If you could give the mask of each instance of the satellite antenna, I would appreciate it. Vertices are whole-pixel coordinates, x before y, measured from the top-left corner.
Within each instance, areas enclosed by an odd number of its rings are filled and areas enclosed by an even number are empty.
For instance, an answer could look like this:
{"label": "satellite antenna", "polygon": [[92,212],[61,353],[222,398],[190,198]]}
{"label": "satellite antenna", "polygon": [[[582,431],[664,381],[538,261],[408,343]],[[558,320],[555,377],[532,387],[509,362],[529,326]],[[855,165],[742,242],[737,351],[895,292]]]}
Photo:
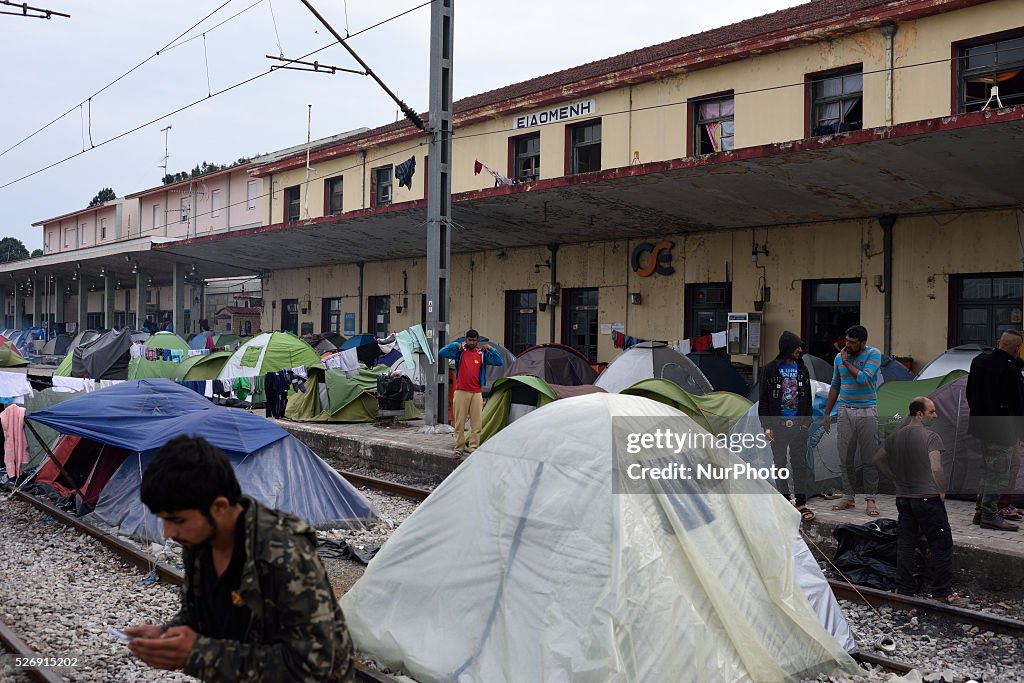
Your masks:
{"label": "satellite antenna", "polygon": [[170,124],[161,130],[165,135],[165,153],[162,159],[162,164],[157,167],[163,168],[163,176],[165,177],[167,174],[167,162],[169,158],[168,147],[168,138],[169,134],[168,131],[173,128]]}

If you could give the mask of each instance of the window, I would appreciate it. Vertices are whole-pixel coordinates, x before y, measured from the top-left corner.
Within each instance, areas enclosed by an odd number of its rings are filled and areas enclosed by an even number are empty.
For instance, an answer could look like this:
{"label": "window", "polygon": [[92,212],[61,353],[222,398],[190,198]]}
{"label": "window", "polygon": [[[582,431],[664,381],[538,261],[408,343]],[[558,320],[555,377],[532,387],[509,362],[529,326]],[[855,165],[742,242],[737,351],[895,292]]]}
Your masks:
{"label": "window", "polygon": [[734,149],[734,98],[730,96],[721,98],[704,100],[693,103],[693,109],[695,125],[693,133],[693,152],[697,155],[709,154]]}
{"label": "window", "polygon": [[687,313],[684,325],[684,335],[689,338],[694,338],[708,335],[728,329],[728,314],[732,309],[731,284],[726,282],[714,283],[692,284],[686,285],[686,299]]}
{"label": "window", "polygon": [[298,332],[298,299],[281,299],[281,331],[296,333]]}
{"label": "window", "polygon": [[599,292],[598,288],[566,289],[565,298],[566,303],[563,321],[563,343],[578,350],[592,363],[597,363],[598,325],[598,306]]}
{"label": "window", "polygon": [[831,362],[838,351],[835,343],[844,339],[847,328],[860,322],[861,283],[857,278],[848,280],[808,281],[804,282],[806,321],[806,331],[804,337],[808,345],[805,350],[809,353]]}
{"label": "window", "polygon": [[329,179],[325,181],[325,192],[327,204],[326,211],[326,215],[336,215],[342,213],[343,182],[343,178],[339,177]]}
{"label": "window", "polygon": [[512,158],[513,162],[512,177],[516,182],[530,182],[539,179],[540,173],[540,133],[512,138]]}
{"label": "window", "polygon": [[257,182],[256,180],[249,180],[247,183],[247,209],[252,210],[256,208]]}
{"label": "window", "polygon": [[515,355],[536,344],[537,320],[537,290],[520,290],[518,291],[506,291],[506,329],[505,338],[507,342],[507,348]]}
{"label": "window", "polygon": [[217,189],[211,190],[211,217],[215,218],[220,216],[222,207],[221,190]]}
{"label": "window", "polygon": [[162,223],[161,204],[154,204],[152,211],[152,225],[154,230],[162,227]]}
{"label": "window", "polygon": [[292,186],[284,190],[284,200],[285,222],[293,222],[300,220],[300,190],[299,186]]}
{"label": "window", "polygon": [[79,246],[85,246],[87,242],[87,224],[83,223],[80,224],[79,239]]}
{"label": "window", "polygon": [[374,335],[379,338],[387,337],[390,332],[390,296],[386,295],[380,296],[368,296],[368,307],[369,319],[367,328],[367,332]]}
{"label": "window", "polygon": [[190,198],[181,198],[180,203],[180,222],[185,223],[189,221]]}
{"label": "window", "polygon": [[811,135],[815,136],[832,134],[839,132],[860,130],[862,126],[862,69],[858,65],[856,68],[813,77],[810,81],[811,95]]}
{"label": "window", "polygon": [[106,223],[107,219],[102,217],[100,225],[100,239],[106,239],[107,233]]}
{"label": "window", "polygon": [[374,169],[372,176],[372,184],[373,182],[372,194],[373,206],[378,206],[387,205],[392,203],[392,186],[393,170],[391,165]]}
{"label": "window", "polygon": [[1024,102],[1024,35],[1001,40],[961,47],[958,51],[958,94],[959,112],[980,111],[988,102],[994,87],[998,87],[999,103],[994,96],[989,107],[1008,106]]}
{"label": "window", "polygon": [[973,275],[956,277],[953,282],[956,312],[954,345],[969,344],[979,344],[985,346],[994,346],[1000,335],[1008,329],[1020,329],[1022,318],[1021,300],[1024,295],[1024,278],[1019,274],[1001,274],[997,275]]}
{"label": "window", "polygon": [[592,122],[568,127],[571,152],[571,159],[570,174],[577,174],[601,170],[601,121]]}
{"label": "window", "polygon": [[327,333],[341,334],[342,317],[341,298],[322,298],[322,332]]}
{"label": "window", "polygon": [[69,229],[64,231],[64,248],[66,249],[70,247],[70,240],[71,230]]}
{"label": "window", "polygon": [[86,322],[86,329],[96,330],[101,329],[105,326],[103,322],[104,317],[104,313],[87,313]]}

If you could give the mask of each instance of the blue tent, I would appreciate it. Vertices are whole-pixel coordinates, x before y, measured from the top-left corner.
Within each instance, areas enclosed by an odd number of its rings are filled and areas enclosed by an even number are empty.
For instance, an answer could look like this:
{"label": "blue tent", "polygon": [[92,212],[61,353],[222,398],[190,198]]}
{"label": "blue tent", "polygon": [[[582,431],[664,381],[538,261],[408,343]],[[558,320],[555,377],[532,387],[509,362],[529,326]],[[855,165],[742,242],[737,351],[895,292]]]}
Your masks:
{"label": "blue tent", "polygon": [[876,385],[880,385],[887,381],[902,381],[913,380],[916,376],[901,363],[891,355],[883,357],[880,369],[879,376],[876,381]]}
{"label": "blue tent", "polygon": [[362,334],[358,335],[355,335],[346,340],[339,348],[339,350],[345,350],[373,343],[374,345],[376,343],[376,339],[373,335],[367,334]]}
{"label": "blue tent", "polygon": [[243,492],[264,504],[288,512],[318,527],[360,527],[379,520],[376,511],[363,495],[303,443],[263,417],[241,410],[217,407],[191,390],[163,378],[128,381],[96,392],[92,392],[32,414],[28,418],[66,435],[82,437],[82,443],[103,444],[111,449],[77,448],[67,456],[66,465],[81,452],[96,461],[85,465],[96,473],[104,470],[102,459],[126,457],[104,486],[93,513],[98,519],[140,540],[153,541],[161,537],[161,524],[138,499],[142,473],[163,443],[178,435],[200,435],[224,451],[233,464]]}

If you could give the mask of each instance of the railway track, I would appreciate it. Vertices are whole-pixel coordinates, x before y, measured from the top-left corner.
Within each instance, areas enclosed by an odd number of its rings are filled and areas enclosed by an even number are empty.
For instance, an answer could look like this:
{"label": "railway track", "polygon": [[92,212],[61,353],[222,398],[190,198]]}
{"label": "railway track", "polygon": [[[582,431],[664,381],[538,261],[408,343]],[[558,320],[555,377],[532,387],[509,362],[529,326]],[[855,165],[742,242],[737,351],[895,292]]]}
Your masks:
{"label": "railway track", "polygon": [[[934,614],[948,620],[977,627],[989,631],[1024,637],[1024,621],[947,605],[936,601],[895,594],[830,579],[829,583],[837,598],[866,603],[874,607],[886,605],[899,610],[917,610]],[[104,545],[142,570],[149,572],[155,568],[160,578],[171,585],[181,586],[184,578],[180,569],[155,560],[136,547],[91,525],[43,500],[16,490],[15,497],[34,506],[61,522],[97,539]],[[417,501],[425,500],[431,491],[353,473],[341,471],[351,483]],[[872,652],[864,651],[855,656],[860,661],[902,673],[910,672],[913,665]],[[357,664],[357,680],[366,683],[395,683],[395,679]],[[14,650],[14,646],[8,644],[1,629],[0,638],[8,649]],[[34,678],[34,680],[61,681],[59,676],[55,678]]]}
{"label": "railway track", "polygon": [[[31,649],[17,634],[0,621],[0,643],[5,654],[4,664],[12,664],[19,659],[30,659],[37,658],[38,654]],[[21,670],[23,674],[33,681],[40,683],[63,683],[64,679],[52,669],[47,667],[34,667]]]}

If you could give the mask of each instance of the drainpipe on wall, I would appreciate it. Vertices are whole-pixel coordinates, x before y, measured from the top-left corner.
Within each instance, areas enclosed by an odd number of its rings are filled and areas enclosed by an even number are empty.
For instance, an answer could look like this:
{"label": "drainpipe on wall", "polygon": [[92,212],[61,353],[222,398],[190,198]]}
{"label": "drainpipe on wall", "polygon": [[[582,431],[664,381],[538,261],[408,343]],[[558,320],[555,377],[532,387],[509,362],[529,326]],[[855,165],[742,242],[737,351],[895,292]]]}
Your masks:
{"label": "drainpipe on wall", "polygon": [[[894,125],[894,38],[898,27],[894,24],[885,24],[879,29],[886,41],[885,52],[886,50],[886,62],[887,66],[885,91],[886,95],[886,107],[887,125],[890,126]],[[886,286],[888,288],[888,280]]]}
{"label": "drainpipe on wall", "polygon": [[360,151],[360,155],[362,167],[362,180],[361,203],[361,208],[366,209],[366,165],[367,153],[365,149]]}
{"label": "drainpipe on wall", "polygon": [[892,335],[891,331],[892,323],[892,292],[893,288],[892,271],[892,249],[893,245],[892,232],[897,217],[893,215],[883,215],[877,219],[883,231],[883,270],[884,292],[884,342],[883,353],[887,355],[892,354]]}
{"label": "drainpipe on wall", "polygon": [[271,173],[267,177],[268,183],[268,208],[267,225],[273,225],[273,215],[272,211],[273,203],[273,174]]}
{"label": "drainpipe on wall", "polygon": [[365,262],[359,261],[357,264],[359,272],[358,297],[358,320],[357,329],[361,329],[363,322],[363,300],[364,278],[364,272]]}
{"label": "drainpipe on wall", "polygon": [[[549,291],[553,293],[557,282],[557,255],[559,247],[558,243],[550,243],[548,247],[550,254],[550,286]],[[549,305],[549,343],[555,343],[556,314],[554,305]]]}

